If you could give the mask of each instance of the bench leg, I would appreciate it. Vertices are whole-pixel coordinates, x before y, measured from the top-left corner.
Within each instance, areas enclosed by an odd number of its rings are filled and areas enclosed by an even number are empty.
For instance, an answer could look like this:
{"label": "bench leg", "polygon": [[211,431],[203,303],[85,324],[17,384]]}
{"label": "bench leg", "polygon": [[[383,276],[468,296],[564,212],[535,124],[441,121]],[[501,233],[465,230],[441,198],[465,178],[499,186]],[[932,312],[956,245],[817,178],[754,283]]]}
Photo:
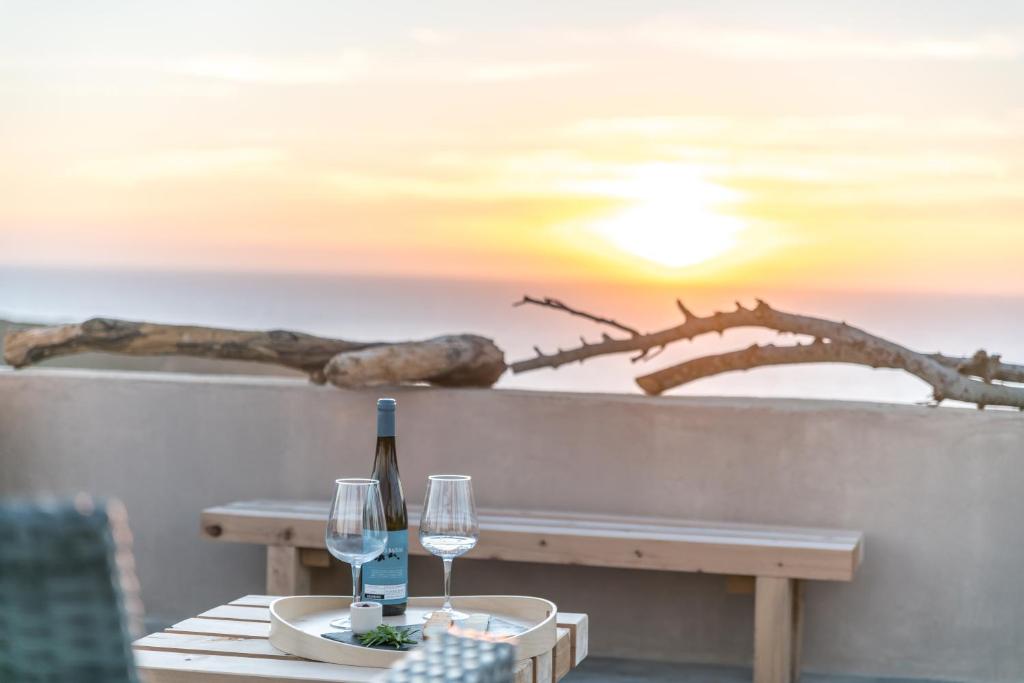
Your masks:
{"label": "bench leg", "polygon": [[793,683],[799,679],[799,640],[802,618],[799,582],[793,579],[769,577],[757,577],[756,582],[755,607],[755,622],[754,683]]}
{"label": "bench leg", "polygon": [[311,570],[301,562],[300,549],[288,546],[267,546],[267,594],[277,596],[306,595],[310,593],[311,579]]}
{"label": "bench leg", "polygon": [[794,580],[793,614],[792,621],[791,662],[791,680],[796,683],[801,679],[802,656],[803,617],[804,609],[804,581]]}

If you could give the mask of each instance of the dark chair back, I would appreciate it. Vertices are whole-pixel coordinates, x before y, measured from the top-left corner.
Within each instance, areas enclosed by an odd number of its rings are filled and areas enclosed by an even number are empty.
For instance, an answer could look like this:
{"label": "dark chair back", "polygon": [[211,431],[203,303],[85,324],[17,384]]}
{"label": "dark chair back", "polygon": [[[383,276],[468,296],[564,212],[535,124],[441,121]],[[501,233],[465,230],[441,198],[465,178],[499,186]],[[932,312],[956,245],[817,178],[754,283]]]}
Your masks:
{"label": "dark chair back", "polygon": [[100,502],[82,496],[72,501],[41,503],[0,503],[0,682],[15,683],[138,683],[130,645],[134,627],[141,613],[126,518],[120,503]]}

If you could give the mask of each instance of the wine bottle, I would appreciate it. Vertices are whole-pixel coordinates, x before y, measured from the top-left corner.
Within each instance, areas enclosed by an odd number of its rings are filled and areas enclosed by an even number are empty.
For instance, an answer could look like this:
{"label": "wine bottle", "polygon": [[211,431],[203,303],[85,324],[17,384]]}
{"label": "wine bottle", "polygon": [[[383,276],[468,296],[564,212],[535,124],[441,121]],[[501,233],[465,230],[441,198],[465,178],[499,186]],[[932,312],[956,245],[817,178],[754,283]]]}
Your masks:
{"label": "wine bottle", "polygon": [[363,567],[363,593],[365,599],[383,603],[383,616],[402,615],[406,610],[408,590],[408,527],[407,510],[398,469],[395,433],[395,421],[397,402],[391,398],[380,398],[377,402],[377,437],[375,458],[371,477],[379,482],[387,530],[387,543],[383,553]]}

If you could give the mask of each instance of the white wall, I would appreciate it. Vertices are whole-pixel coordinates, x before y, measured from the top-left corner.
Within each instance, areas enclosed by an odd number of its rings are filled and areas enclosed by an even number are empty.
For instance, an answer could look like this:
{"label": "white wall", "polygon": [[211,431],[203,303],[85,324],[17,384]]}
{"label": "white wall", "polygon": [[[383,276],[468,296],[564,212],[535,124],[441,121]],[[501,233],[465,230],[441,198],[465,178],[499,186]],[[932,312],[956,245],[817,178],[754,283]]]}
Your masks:
{"label": "white wall", "polygon": [[[368,473],[372,458],[375,398],[386,393],[399,397],[400,463],[409,498],[419,500],[427,473],[444,471],[474,474],[479,505],[852,528],[866,532],[866,561],[853,584],[809,583],[804,663],[809,670],[991,681],[1024,680],[1024,547],[1019,524],[1024,517],[1024,414],[832,402],[567,394],[482,390],[408,389],[352,392],[282,379],[38,370],[0,373],[0,495],[82,490],[122,497],[130,511],[146,607],[156,618],[181,618],[245,593],[263,591],[263,554],[254,547],[201,541],[197,532],[201,507],[246,498],[327,498],[334,477]],[[750,660],[752,598],[725,594],[722,577],[461,560],[456,563],[456,590],[463,592],[524,592],[545,595],[565,609],[590,613],[594,654],[742,664]],[[413,591],[436,592],[440,565],[426,558],[413,560]],[[317,577],[318,587],[345,586],[341,569]]]}

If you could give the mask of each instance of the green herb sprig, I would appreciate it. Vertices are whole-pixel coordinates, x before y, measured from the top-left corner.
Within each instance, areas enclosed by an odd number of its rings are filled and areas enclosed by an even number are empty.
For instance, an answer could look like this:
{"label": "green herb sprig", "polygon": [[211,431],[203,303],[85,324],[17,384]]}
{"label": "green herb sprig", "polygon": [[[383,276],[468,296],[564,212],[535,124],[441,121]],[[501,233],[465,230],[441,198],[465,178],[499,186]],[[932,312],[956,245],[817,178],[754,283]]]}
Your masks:
{"label": "green herb sprig", "polygon": [[369,632],[358,636],[360,643],[365,646],[389,645],[399,649],[404,645],[416,644],[417,641],[411,638],[412,628],[398,628],[384,624]]}

